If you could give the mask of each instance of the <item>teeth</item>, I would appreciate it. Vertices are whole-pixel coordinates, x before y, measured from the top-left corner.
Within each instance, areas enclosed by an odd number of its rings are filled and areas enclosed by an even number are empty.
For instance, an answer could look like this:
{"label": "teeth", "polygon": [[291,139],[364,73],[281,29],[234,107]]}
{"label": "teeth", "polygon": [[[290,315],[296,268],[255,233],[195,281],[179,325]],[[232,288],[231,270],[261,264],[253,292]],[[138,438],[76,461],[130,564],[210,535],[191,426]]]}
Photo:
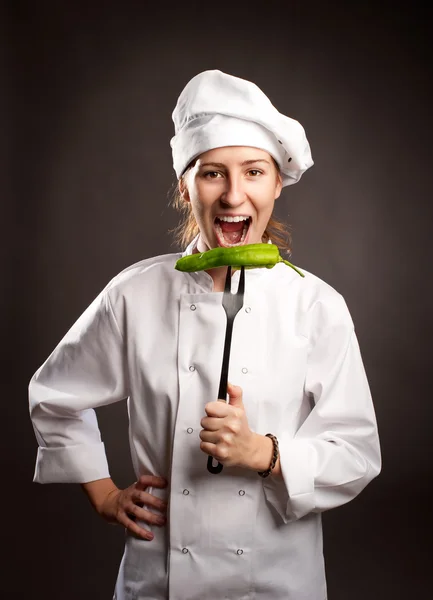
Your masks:
{"label": "teeth", "polygon": [[233,247],[242,245],[245,239],[247,231],[248,231],[248,223],[245,223],[242,234],[240,242],[233,244],[228,243],[225,239],[221,228],[218,223],[217,224],[216,222],[215,227],[219,236],[221,240],[224,240],[225,246],[228,247]]}
{"label": "teeth", "polygon": [[249,216],[220,216],[222,217],[217,217],[219,220],[229,222],[237,222],[250,219],[249,218]]}

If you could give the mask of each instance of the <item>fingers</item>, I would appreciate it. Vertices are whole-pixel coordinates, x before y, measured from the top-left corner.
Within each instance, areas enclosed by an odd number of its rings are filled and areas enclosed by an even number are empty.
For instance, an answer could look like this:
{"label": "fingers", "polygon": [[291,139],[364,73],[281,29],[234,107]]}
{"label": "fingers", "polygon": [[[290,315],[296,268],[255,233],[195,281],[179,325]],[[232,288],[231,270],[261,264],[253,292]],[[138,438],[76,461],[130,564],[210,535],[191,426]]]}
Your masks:
{"label": "fingers", "polygon": [[199,435],[200,439],[204,442],[215,444],[225,444],[229,445],[233,443],[233,438],[234,438],[233,434],[229,431],[220,430],[216,431],[212,431],[202,430]]}
{"label": "fingers", "polygon": [[167,486],[167,482],[164,478],[152,475],[142,475],[138,480],[135,485],[139,489],[143,490],[149,487],[164,488]]}
{"label": "fingers", "polygon": [[219,441],[219,432],[215,432],[202,430],[199,435],[200,439],[204,442],[215,444]]}
{"label": "fingers", "polygon": [[138,506],[143,505],[150,506],[158,510],[163,513],[166,513],[167,507],[167,502],[147,492],[141,491],[137,489],[131,494],[131,500]]}
{"label": "fingers", "polygon": [[[124,526],[129,532],[138,537],[150,541],[154,539],[154,534],[146,528],[144,527],[142,523],[160,527],[165,525],[167,520],[165,516],[156,514],[151,511],[141,507],[131,502],[123,511],[118,513],[118,522]],[[141,522],[139,525],[137,521]]]}
{"label": "fingers", "polygon": [[209,417],[213,417],[222,418],[230,414],[232,408],[224,401],[220,401],[208,402],[205,406],[205,412]]}
{"label": "fingers", "polygon": [[210,431],[216,431],[221,428],[221,420],[217,418],[213,417],[205,417],[203,418],[202,418],[200,423],[203,428],[204,429]]}
{"label": "fingers", "polygon": [[125,512],[124,514],[119,514],[118,519],[118,523],[122,525],[132,534],[137,537],[151,542],[154,538],[154,534],[150,531],[140,526],[132,519]]}
{"label": "fingers", "polygon": [[239,433],[241,426],[241,421],[236,415],[232,415],[227,418],[221,419],[222,418],[206,417],[202,418],[200,423],[204,430],[208,432],[227,431],[228,433],[232,433],[236,434]]}
{"label": "fingers", "polygon": [[200,444],[200,449],[205,453],[222,463],[227,459],[228,455],[228,451],[227,447],[222,447],[212,443],[202,441]]}
{"label": "fingers", "polygon": [[125,506],[125,511],[128,516],[131,515],[135,520],[139,520],[152,525],[156,525],[161,526],[166,524],[166,519],[165,515],[155,513],[151,511],[132,502]]}
{"label": "fingers", "polygon": [[[149,541],[154,539],[154,534],[136,521],[140,521],[151,525],[162,526],[166,524],[166,520],[167,502],[144,490],[151,487],[158,488],[166,488],[167,482],[164,478],[151,475],[142,475],[139,480],[127,488],[121,491],[108,501],[108,512],[111,513],[111,522],[116,522],[122,525],[132,534],[138,537]],[[154,509],[160,512],[154,512],[150,509]]]}
{"label": "fingers", "polygon": [[230,395],[238,397],[243,395],[243,391],[242,387],[228,382],[227,386],[227,390]]}

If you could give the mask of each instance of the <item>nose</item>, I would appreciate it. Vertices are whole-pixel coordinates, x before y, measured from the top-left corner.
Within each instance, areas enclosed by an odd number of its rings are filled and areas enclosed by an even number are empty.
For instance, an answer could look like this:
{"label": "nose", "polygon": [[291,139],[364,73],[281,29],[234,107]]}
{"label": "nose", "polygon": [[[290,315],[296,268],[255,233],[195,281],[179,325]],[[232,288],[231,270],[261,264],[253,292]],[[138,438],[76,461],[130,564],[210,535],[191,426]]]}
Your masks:
{"label": "nose", "polygon": [[222,203],[228,206],[232,207],[236,207],[241,205],[245,201],[246,197],[245,191],[242,184],[242,181],[236,177],[227,177],[226,181],[226,185],[220,199]]}

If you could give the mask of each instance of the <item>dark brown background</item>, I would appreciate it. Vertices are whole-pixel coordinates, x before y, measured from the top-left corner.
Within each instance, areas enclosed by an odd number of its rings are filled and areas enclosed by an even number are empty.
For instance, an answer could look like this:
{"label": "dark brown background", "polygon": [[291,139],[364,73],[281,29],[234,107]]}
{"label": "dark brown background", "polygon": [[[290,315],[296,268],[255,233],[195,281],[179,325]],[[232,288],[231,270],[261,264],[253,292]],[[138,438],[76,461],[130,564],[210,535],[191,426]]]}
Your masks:
{"label": "dark brown background", "polygon": [[[167,231],[178,219],[167,203],[174,179],[169,141],[173,133],[171,114],[180,91],[190,78],[204,69],[215,68],[255,81],[283,113],[293,116],[305,126],[316,164],[296,186],[285,189],[277,207],[278,215],[293,224],[294,262],[329,282],[344,295],[354,319],[376,407],[383,452],[383,473],[354,502],[324,515],[325,545],[330,600],[431,597],[431,487],[432,465],[430,380],[432,331],[431,258],[431,79],[429,14],[416,3],[317,3],[275,2],[241,3],[199,2],[182,3],[47,1],[31,2],[9,2],[2,20],[4,77],[2,146],[7,152],[1,166],[4,205],[2,211],[2,391],[3,569],[1,597],[58,600],[111,598],[123,545],[123,531],[102,522],[93,512],[78,486],[32,484],[36,444],[28,415],[27,390],[29,378],[100,289],[121,269],[143,258],[176,250]],[[128,453],[125,404],[98,411],[114,480],[122,486],[134,480]]]}

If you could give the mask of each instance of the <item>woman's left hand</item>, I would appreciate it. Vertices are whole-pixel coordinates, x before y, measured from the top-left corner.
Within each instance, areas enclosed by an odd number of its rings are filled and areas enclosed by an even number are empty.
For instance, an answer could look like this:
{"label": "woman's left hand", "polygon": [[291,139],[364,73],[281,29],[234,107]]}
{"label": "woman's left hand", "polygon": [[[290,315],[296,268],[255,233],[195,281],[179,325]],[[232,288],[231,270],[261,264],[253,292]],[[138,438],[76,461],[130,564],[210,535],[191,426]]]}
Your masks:
{"label": "woman's left hand", "polygon": [[218,400],[206,404],[205,409],[207,416],[201,420],[202,431],[200,433],[201,442],[200,447],[203,452],[213,457],[226,466],[237,466],[248,467],[251,459],[256,434],[250,430],[242,398],[242,388],[229,383],[227,389],[229,396],[229,403]]}

